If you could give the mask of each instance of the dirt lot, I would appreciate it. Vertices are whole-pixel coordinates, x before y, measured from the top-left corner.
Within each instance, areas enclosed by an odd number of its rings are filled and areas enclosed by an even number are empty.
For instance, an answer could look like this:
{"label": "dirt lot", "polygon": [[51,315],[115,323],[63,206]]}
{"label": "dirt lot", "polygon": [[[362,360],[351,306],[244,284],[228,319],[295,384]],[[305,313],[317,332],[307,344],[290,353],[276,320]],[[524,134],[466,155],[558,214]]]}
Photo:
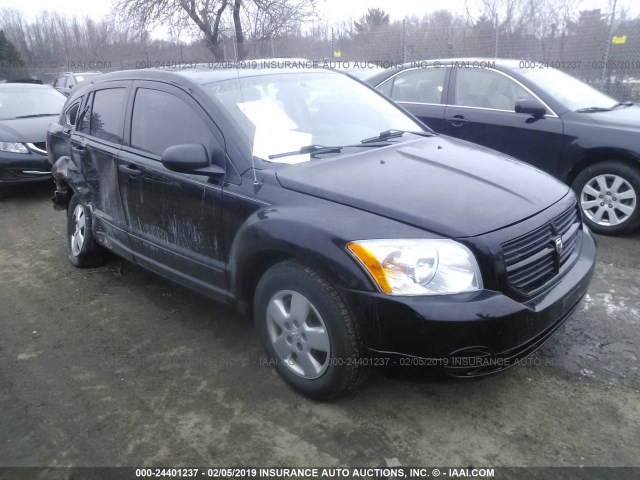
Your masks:
{"label": "dirt lot", "polygon": [[267,365],[261,365],[261,352],[252,324],[234,312],[127,263],[113,259],[103,268],[84,271],[74,269],[67,261],[64,242],[65,214],[51,209],[48,186],[0,202],[0,466],[214,466],[384,466],[388,464],[471,466],[639,466],[640,424],[640,235],[623,238],[600,238],[597,271],[585,305],[528,364],[491,378],[469,382],[443,381],[423,373],[404,373],[379,369],[358,393],[333,403],[316,403],[290,390]]}

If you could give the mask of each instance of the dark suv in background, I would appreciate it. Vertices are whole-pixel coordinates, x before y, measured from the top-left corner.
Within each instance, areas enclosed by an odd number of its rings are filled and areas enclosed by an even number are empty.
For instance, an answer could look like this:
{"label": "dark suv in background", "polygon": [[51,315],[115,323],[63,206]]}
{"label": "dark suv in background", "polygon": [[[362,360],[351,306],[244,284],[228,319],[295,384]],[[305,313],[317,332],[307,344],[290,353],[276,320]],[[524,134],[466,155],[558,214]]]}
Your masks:
{"label": "dark suv in background", "polygon": [[66,72],[58,77],[52,84],[55,89],[68,96],[71,91],[77,84],[86,80],[90,78],[94,78],[102,73],[99,71],[90,71],[86,72]]}
{"label": "dark suv in background", "polygon": [[357,386],[370,366],[403,360],[445,367],[452,376],[482,376],[510,367],[537,349],[571,316],[586,293],[595,261],[595,241],[582,220],[575,196],[567,186],[531,166],[465,142],[438,135],[424,128],[387,98],[345,74],[324,70],[276,69],[220,71],[127,71],[109,74],[72,92],[58,121],[49,127],[48,144],[56,184],[56,206],[67,211],[68,259],[79,268],[99,265],[107,250],[170,279],[252,314],[270,364],[294,387],[312,397],[333,397]]}

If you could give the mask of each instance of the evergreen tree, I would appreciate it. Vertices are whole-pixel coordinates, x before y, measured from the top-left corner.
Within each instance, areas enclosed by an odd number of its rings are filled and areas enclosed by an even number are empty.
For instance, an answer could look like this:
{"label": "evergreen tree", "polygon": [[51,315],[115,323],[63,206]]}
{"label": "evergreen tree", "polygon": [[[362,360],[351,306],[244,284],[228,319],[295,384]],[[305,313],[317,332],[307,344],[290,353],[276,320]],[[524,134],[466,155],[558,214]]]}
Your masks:
{"label": "evergreen tree", "polygon": [[0,79],[4,79],[9,80],[24,77],[25,75],[24,68],[24,64],[15,46],[7,39],[3,30],[0,30]]}

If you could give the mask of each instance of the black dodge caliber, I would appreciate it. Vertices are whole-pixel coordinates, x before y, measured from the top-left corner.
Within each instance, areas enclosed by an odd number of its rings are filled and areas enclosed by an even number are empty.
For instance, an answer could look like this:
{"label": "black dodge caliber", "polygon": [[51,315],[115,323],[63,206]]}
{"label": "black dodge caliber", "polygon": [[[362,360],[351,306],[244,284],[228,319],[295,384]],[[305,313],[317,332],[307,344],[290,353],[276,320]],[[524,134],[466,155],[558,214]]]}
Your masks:
{"label": "black dodge caliber", "polygon": [[67,209],[68,259],[79,268],[98,265],[108,251],[252,315],[269,360],[288,383],[310,397],[331,398],[359,385],[371,365],[391,362],[439,365],[456,377],[482,376],[513,365],[544,343],[578,307],[591,279],[595,258],[595,241],[583,222],[575,197],[568,187],[539,170],[496,152],[431,132],[376,91],[346,75],[324,70],[226,70],[193,72],[129,71],[108,74],[70,94],[59,121],[49,127],[48,146],[57,188],[54,200],[58,209]]}

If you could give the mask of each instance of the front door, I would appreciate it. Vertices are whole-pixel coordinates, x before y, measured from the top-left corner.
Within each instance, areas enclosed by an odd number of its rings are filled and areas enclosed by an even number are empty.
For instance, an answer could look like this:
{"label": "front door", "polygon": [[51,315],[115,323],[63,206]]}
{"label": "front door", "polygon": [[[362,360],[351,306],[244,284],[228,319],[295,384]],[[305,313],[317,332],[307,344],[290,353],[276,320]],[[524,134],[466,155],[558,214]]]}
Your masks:
{"label": "front door", "polygon": [[452,68],[452,80],[453,90],[449,95],[450,104],[446,108],[444,121],[444,133],[456,137],[491,148],[531,164],[554,175],[556,174],[563,144],[563,125],[561,119],[549,110],[543,118],[534,118],[529,114],[515,112],[516,99],[536,99],[529,91],[510,77],[496,70],[477,68]]}
{"label": "front door", "polygon": [[224,297],[224,271],[221,199],[222,195],[222,182],[207,177],[173,172],[163,166],[159,158],[167,147],[180,144],[203,144],[211,157],[214,144],[224,145],[221,135],[201,107],[188,95],[178,88],[159,82],[136,82],[128,111],[131,119],[129,140],[118,155],[119,179],[124,207],[128,222],[128,229],[135,261],[159,273],[210,295]]}

